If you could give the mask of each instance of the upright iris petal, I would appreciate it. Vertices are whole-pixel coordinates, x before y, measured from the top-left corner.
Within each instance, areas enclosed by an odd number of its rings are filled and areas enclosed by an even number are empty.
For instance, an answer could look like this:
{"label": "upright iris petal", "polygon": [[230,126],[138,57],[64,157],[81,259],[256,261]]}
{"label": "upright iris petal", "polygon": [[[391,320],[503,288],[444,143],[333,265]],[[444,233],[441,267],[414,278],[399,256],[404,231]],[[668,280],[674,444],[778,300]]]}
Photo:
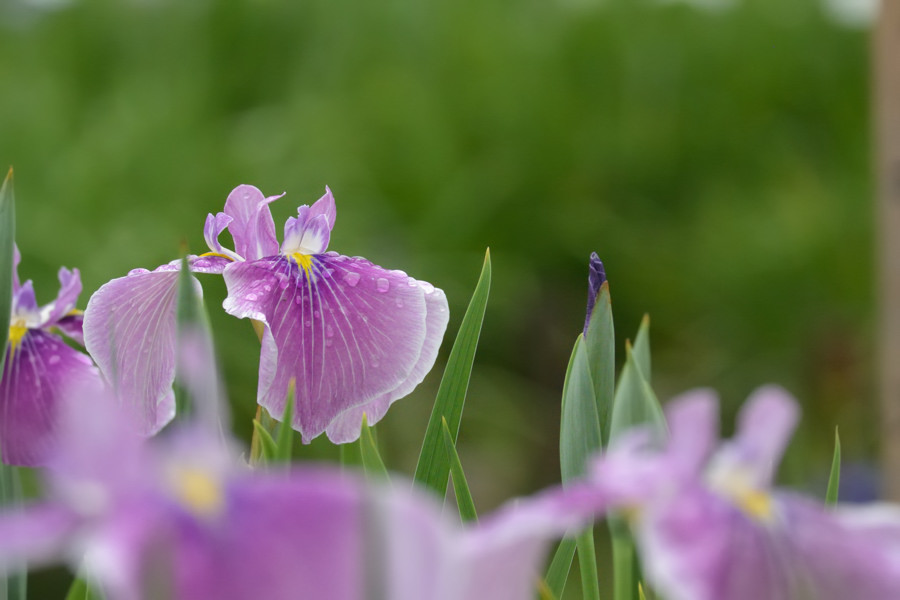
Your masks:
{"label": "upright iris petal", "polygon": [[841,507],[827,512],[822,503],[771,488],[772,477],[798,419],[797,405],[782,389],[771,386],[756,391],[740,413],[736,436],[716,446],[718,409],[716,398],[710,391],[693,392],[669,404],[667,413],[670,435],[666,448],[658,448],[647,442],[651,439],[639,431],[625,434],[594,467],[593,478],[600,494],[631,516],[645,577],[662,595],[673,600],[735,600],[815,598],[828,600],[892,597],[900,590],[900,511],[893,507]]}
{"label": "upright iris petal", "polygon": [[[74,382],[99,382],[98,372],[88,357],[67,345],[52,329],[57,329],[80,343],[82,326],[82,315],[74,309],[81,287],[79,271],[62,268],[59,272],[60,289],[56,300],[42,307],[37,305],[31,280],[21,285],[16,271],[13,284],[13,302],[9,336],[9,344],[0,381],[0,452],[5,463],[30,466],[43,464],[47,450],[55,434],[60,400],[64,390]],[[16,267],[19,261],[19,252],[15,249]]]}
{"label": "upright iris petal", "polygon": [[[192,272],[222,273],[229,291],[223,308],[236,317],[253,319],[263,325],[257,400],[277,418],[283,414],[290,381],[296,381],[294,426],[306,442],[324,432],[337,444],[358,438],[364,412],[370,424],[379,421],[392,402],[410,393],[433,366],[449,317],[444,292],[399,271],[385,269],[359,257],[350,258],[326,251],[336,219],[335,203],[330,188],[316,203],[299,207],[297,215],[286,222],[284,242],[279,245],[268,204],[281,196],[266,197],[256,187],[243,185],[230,192],[223,212],[207,217],[203,234],[211,253],[188,259]],[[90,300],[85,316],[85,343],[106,377],[133,402],[142,406],[148,434],[160,429],[173,415],[171,385],[174,374],[175,286],[174,263],[151,271],[139,270],[103,285]],[[226,228],[234,239],[234,251],[224,246],[219,239]]]}

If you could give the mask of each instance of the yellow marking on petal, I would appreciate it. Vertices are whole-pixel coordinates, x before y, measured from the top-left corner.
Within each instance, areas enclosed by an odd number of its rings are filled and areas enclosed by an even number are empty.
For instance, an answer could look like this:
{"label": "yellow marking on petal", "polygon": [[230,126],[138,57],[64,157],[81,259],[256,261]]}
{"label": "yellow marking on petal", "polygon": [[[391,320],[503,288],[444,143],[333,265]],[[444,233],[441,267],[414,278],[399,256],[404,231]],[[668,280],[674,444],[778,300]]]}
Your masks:
{"label": "yellow marking on petal", "polygon": [[83,315],[85,311],[78,309],[73,309],[68,312],[67,312],[65,316],[76,316]]}
{"label": "yellow marking on petal", "polygon": [[214,515],[220,511],[224,504],[224,494],[219,481],[208,472],[196,467],[177,467],[171,473],[171,485],[177,499],[186,507],[194,513],[200,516],[209,516]]}
{"label": "yellow marking on petal", "polygon": [[752,518],[761,521],[770,521],[773,513],[771,496],[761,491],[748,489],[743,491],[735,497],[738,507]]}
{"label": "yellow marking on petal", "polygon": [[302,267],[304,271],[308,276],[312,263],[312,255],[304,254],[297,252],[290,255],[293,260],[301,267]]}
{"label": "yellow marking on petal", "polygon": [[28,329],[23,319],[18,319],[10,326],[9,331],[10,359],[11,359],[26,333]]}
{"label": "yellow marking on petal", "polygon": [[207,252],[200,255],[197,257],[219,257],[224,258],[230,261],[234,261],[234,258],[221,253],[214,252],[210,251],[212,252]]}

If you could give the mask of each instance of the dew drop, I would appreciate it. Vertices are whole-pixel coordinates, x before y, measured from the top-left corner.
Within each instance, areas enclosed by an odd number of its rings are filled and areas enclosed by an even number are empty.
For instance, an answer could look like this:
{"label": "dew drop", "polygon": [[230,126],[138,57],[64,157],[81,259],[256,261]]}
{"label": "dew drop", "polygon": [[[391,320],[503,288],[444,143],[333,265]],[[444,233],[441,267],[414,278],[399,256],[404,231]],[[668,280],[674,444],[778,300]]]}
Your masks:
{"label": "dew drop", "polygon": [[60,357],[57,355],[51,355],[48,360],[48,364],[52,365],[56,364],[60,361]]}
{"label": "dew drop", "polygon": [[378,278],[376,282],[376,288],[378,292],[383,293],[387,292],[390,286],[389,281],[385,278]]}
{"label": "dew drop", "polygon": [[329,338],[325,340],[326,347],[331,347],[333,344],[333,340]]}
{"label": "dew drop", "polygon": [[373,360],[370,365],[374,368],[378,368],[380,365],[380,364],[377,360]]}
{"label": "dew drop", "polygon": [[326,325],[326,328],[325,333],[326,337],[330,338],[334,336],[334,332],[332,327],[330,325]]}
{"label": "dew drop", "polygon": [[250,293],[245,296],[245,299],[249,301],[253,301],[257,300],[257,294],[253,293]]}
{"label": "dew drop", "polygon": [[317,310],[316,309],[313,313],[314,318],[319,318],[320,314],[321,313]]}
{"label": "dew drop", "polygon": [[267,284],[264,285],[264,290],[267,292],[271,291],[272,288],[271,285]]}
{"label": "dew drop", "polygon": [[306,327],[311,327],[311,321],[307,320],[303,322]]}
{"label": "dew drop", "polygon": [[295,299],[295,303],[298,305],[302,304],[303,298],[302,296],[297,296]]}
{"label": "dew drop", "polygon": [[344,274],[344,282],[351,287],[355,287],[358,283],[360,279],[359,273],[353,271],[349,271]]}
{"label": "dew drop", "polygon": [[421,281],[423,282],[419,282],[419,284],[422,288],[425,294],[429,294],[433,293],[435,289],[434,286],[427,282]]}
{"label": "dew drop", "polygon": [[395,303],[398,308],[402,308],[404,305],[403,301],[402,300],[398,298]]}

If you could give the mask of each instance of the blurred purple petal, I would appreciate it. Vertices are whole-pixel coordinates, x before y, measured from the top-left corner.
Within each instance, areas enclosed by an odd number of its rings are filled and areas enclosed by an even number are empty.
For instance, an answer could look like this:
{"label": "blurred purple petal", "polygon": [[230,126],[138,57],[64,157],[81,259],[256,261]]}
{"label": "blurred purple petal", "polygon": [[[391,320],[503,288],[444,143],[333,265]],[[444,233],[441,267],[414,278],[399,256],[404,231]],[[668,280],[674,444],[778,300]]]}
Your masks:
{"label": "blurred purple petal", "polygon": [[41,325],[47,324],[52,325],[54,324],[74,309],[78,298],[82,290],[82,286],[78,269],[74,269],[70,272],[67,268],[63,267],[58,271],[58,276],[60,283],[60,289],[54,302],[49,305],[49,311]]}
{"label": "blurred purple petal", "polygon": [[0,573],[7,574],[20,568],[23,562],[36,565],[42,565],[57,562],[66,557],[64,551],[79,523],[79,519],[71,510],[62,506],[48,504],[30,507],[26,509],[15,508],[0,514]]}
{"label": "blurred purple petal", "polygon": [[670,400],[666,407],[666,418],[669,430],[668,450],[673,457],[691,473],[699,472],[715,449],[719,439],[719,421],[718,396],[710,389],[696,389]]}
{"label": "blurred purple petal", "polygon": [[770,485],[779,464],[799,419],[799,408],[795,400],[782,388],[771,385],[756,390],[748,399],[738,417],[737,431],[729,447],[736,455],[735,459],[747,468],[752,469],[757,485],[766,487]]}
{"label": "blurred purple petal", "polygon": [[284,195],[265,197],[256,187],[248,185],[240,185],[230,193],[225,203],[224,212],[234,220],[227,226],[234,240],[236,253],[246,260],[254,260],[278,254],[279,248],[273,219],[268,204]]}
{"label": "blurred purple petal", "polygon": [[319,435],[336,417],[349,408],[369,402],[396,388],[409,378],[421,355],[426,335],[426,313],[425,294],[419,283],[398,271],[388,271],[361,258],[351,258],[334,255],[309,256],[308,270],[285,257],[229,265],[224,274],[229,294],[222,306],[235,317],[256,319],[268,325],[262,343],[258,400],[274,417],[283,414],[290,379],[296,379],[296,408],[293,427],[301,432],[305,443]]}
{"label": "blurred purple petal", "polygon": [[[98,381],[98,373],[87,356],[71,348],[59,337],[39,329],[30,329],[8,352],[0,385],[0,448],[4,463],[31,466],[44,464],[55,435],[59,408],[66,390],[73,384]],[[85,405],[81,409],[89,411],[91,406]]]}
{"label": "blurred purple petal", "polygon": [[419,359],[410,373],[409,377],[394,389],[367,403],[344,411],[326,429],[327,436],[333,443],[341,444],[355,441],[360,435],[362,416],[366,415],[368,425],[374,425],[383,417],[392,403],[408,395],[419,385],[434,365],[449,319],[449,311],[446,297],[443,291],[423,282],[418,282],[424,292],[426,311],[426,328],[425,339]]}

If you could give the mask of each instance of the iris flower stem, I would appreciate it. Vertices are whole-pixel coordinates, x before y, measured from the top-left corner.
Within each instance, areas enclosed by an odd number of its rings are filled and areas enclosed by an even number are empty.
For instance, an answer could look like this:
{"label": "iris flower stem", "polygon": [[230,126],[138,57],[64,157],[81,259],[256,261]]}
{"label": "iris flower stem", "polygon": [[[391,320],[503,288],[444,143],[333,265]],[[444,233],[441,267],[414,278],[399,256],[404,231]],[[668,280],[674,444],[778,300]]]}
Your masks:
{"label": "iris flower stem", "polygon": [[[262,452],[261,443],[256,428],[253,426],[250,449],[250,464],[253,465],[259,464]],[[250,320],[259,341],[261,343],[264,330],[264,325],[260,322],[256,320]],[[262,405],[257,405],[257,410],[254,418],[265,427],[268,425],[264,420]]]}
{"label": "iris flower stem", "polygon": [[612,555],[614,579],[614,600],[631,600],[633,596],[633,564],[634,550],[633,543],[627,532],[621,531],[625,527],[612,527]]}

